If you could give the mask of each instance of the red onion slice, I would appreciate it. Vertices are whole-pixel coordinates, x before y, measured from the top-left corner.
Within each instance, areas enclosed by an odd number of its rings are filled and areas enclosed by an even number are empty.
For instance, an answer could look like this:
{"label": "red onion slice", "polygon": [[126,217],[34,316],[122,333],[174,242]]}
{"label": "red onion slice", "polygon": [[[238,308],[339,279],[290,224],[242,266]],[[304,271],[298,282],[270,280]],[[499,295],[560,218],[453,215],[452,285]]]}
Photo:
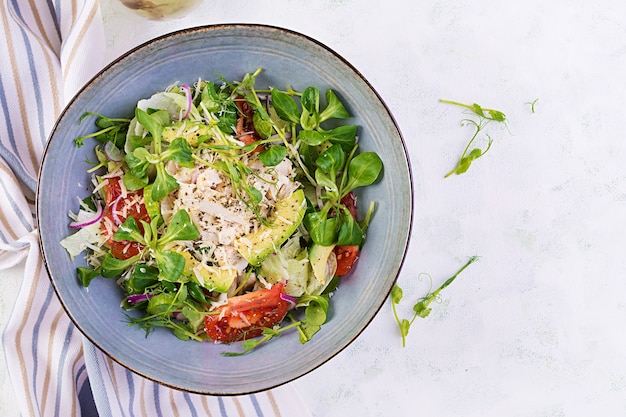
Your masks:
{"label": "red onion slice", "polygon": [[71,222],[69,225],[70,228],[76,229],[85,227],[100,221],[103,216],[104,210],[101,204],[98,202],[96,202],[97,207],[96,211],[92,215],[85,219],[78,221]]}
{"label": "red onion slice", "polygon": [[289,308],[290,310],[295,308],[296,306],[296,299],[293,297],[288,295],[281,292],[280,294],[280,298],[285,301],[289,302],[290,306]]}
{"label": "red onion slice", "polygon": [[148,300],[152,297],[152,294],[135,294],[127,296],[127,300],[129,304],[133,304],[133,305],[143,301]]}
{"label": "red onion slice", "polygon": [[121,162],[123,159],[123,155],[122,151],[118,148],[116,147],[114,143],[109,141],[104,146],[104,152],[108,159],[113,162]]}

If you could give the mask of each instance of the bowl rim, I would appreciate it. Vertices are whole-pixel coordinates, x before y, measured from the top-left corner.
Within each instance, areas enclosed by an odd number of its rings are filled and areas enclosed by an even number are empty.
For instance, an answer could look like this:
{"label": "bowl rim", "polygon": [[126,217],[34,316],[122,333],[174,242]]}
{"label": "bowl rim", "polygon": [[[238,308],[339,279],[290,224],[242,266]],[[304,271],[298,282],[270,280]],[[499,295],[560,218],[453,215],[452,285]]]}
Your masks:
{"label": "bowl rim", "polygon": [[344,340],[332,355],[309,369],[285,380],[271,385],[252,390],[217,392],[190,389],[160,380],[134,368],[104,349],[82,328],[77,319],[71,312],[63,298],[51,271],[44,249],[43,241],[39,245],[42,259],[48,278],[63,309],[79,331],[92,345],[122,367],[146,379],[167,387],[194,394],[228,396],[245,395],[272,389],[291,382],[315,370],[335,357],[344,350],[360,336],[378,314],[385,303],[405,263],[412,234],[414,218],[414,195],[415,189],[411,161],[404,137],[395,118],[383,98],[373,86],[362,74],[358,69],[341,55],[322,42],[310,36],[294,30],[273,25],[252,23],[221,23],[217,24],[200,25],[173,31],[152,38],[126,51],[110,62],[89,79],[68,101],[55,120],[54,124],[48,136],[39,166],[35,196],[36,219],[38,230],[42,230],[40,211],[41,207],[40,203],[42,174],[52,137],[56,134],[59,124],[73,104],[94,81],[108,72],[122,61],[127,59],[136,52],[164,40],[192,33],[242,29],[271,31],[299,38],[316,45],[337,59],[359,78],[376,98],[383,108],[391,121],[398,135],[407,167],[409,194],[409,205],[408,222],[403,250],[393,278],[386,293],[379,305],[375,306],[370,318],[364,324],[352,337]]}

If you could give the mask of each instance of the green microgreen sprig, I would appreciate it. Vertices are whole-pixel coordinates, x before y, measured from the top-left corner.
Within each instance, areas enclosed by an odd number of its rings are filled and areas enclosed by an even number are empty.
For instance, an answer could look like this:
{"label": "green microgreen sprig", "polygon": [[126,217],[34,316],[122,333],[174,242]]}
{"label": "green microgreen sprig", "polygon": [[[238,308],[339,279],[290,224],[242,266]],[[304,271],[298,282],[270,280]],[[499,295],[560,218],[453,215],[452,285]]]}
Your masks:
{"label": "green microgreen sprig", "polygon": [[152,200],[159,201],[167,195],[178,188],[179,184],[176,179],[165,170],[165,162],[171,160],[185,167],[193,167],[192,148],[184,138],[178,138],[170,143],[167,149],[163,149],[163,142],[162,138],[164,126],[170,123],[169,113],[165,110],[160,110],[149,113],[136,107],[135,114],[138,122],[149,132],[152,139],[151,147],[141,146],[136,147],[132,152],[126,154],[125,159],[129,167],[133,182],[129,182],[130,176],[124,176],[125,185],[131,190],[143,187],[149,183],[149,166],[154,166],[156,170],[156,176],[152,188]]}
{"label": "green microgreen sprig", "polygon": [[96,116],[95,126],[100,129],[95,132],[74,139],[75,143],[79,148],[83,145],[85,140],[90,138],[94,138],[103,143],[110,141],[119,147],[123,146],[130,121],[128,118],[110,118],[101,114],[93,112],[84,112],[79,119],[79,123],[89,116]]}
{"label": "green microgreen sprig", "polygon": [[[149,223],[141,221],[144,230],[143,235],[132,215],[128,217],[123,224],[119,226],[116,232],[114,233],[113,238],[120,241],[130,241],[137,242],[148,248],[149,252],[156,262],[160,274],[163,279],[171,282],[177,282],[183,271],[185,266],[185,258],[179,252],[165,250],[166,245],[174,241],[192,241],[200,238],[200,233],[188,214],[185,210],[180,210],[175,213],[165,230],[159,238],[156,228],[159,219],[154,219]],[[129,267],[125,264],[119,266],[124,270]]]}
{"label": "green microgreen sprig", "polygon": [[530,105],[530,107],[531,113],[535,113],[535,107],[539,99],[538,98],[530,102],[524,103]]}
{"label": "green microgreen sprig", "polygon": [[458,275],[474,262],[478,260],[478,256],[472,256],[453,276],[449,278],[438,288],[433,292],[429,291],[426,296],[419,298],[413,307],[414,316],[410,319],[400,319],[396,307],[401,301],[403,297],[403,291],[399,285],[395,284],[391,292],[392,311],[400,332],[402,340],[402,347],[406,347],[406,338],[412,325],[417,317],[426,318],[430,313],[432,309],[429,305],[434,301],[435,301],[443,289],[450,285],[458,276]]}
{"label": "green microgreen sprig", "polygon": [[331,146],[316,159],[315,179],[323,192],[321,199],[325,203],[319,211],[311,211],[305,215],[304,223],[313,241],[318,245],[329,246],[335,243],[343,245],[360,245],[363,239],[364,233],[349,211],[342,202],[343,198],[354,189],[372,184],[379,176],[383,167],[382,160],[375,152],[365,152],[354,156],[356,149],[356,144],[348,155],[338,143]]}
{"label": "green microgreen sprig", "polygon": [[198,334],[196,329],[202,328],[201,323],[207,314],[215,314],[211,312],[207,312],[205,307],[194,298],[191,292],[192,282],[178,284],[169,291],[164,290],[165,286],[160,286],[156,293],[151,293],[146,308],[147,315],[137,318],[127,315],[127,319],[130,325],[135,325],[145,330],[147,335],[156,328],[163,327],[171,329],[176,337],[182,340],[191,340],[202,341],[207,339],[202,332]]}
{"label": "green microgreen sprig", "polygon": [[459,106],[464,108],[478,118],[474,119],[462,119],[462,125],[468,125],[474,128],[474,132],[454,168],[445,175],[446,178],[454,174],[459,175],[465,173],[470,167],[473,162],[484,155],[491,147],[493,141],[491,137],[487,134],[487,145],[483,150],[479,147],[472,147],[472,145],[489,123],[494,122],[506,124],[506,117],[503,112],[494,109],[484,108],[475,103],[471,104],[466,104],[455,101],[441,99],[440,102]]}

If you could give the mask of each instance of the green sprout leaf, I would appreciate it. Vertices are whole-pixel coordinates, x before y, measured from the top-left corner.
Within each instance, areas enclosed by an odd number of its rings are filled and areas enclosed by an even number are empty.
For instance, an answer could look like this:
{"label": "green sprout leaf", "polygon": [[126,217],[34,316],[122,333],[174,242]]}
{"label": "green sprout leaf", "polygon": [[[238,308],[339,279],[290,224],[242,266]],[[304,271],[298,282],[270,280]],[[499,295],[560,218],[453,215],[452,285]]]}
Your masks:
{"label": "green sprout leaf", "polygon": [[173,140],[170,144],[166,151],[162,152],[160,156],[160,160],[171,160],[175,162],[184,167],[193,168],[194,164],[192,156],[193,151],[189,143],[185,138],[180,137]]}
{"label": "green sprout leaf", "polygon": [[158,269],[144,263],[137,264],[128,278],[124,283],[124,286],[128,294],[141,294],[145,292],[148,287],[158,282]]}
{"label": "green sprout leaf", "polygon": [[343,150],[340,145],[333,145],[322,153],[315,161],[318,167],[328,174],[333,181],[335,180],[338,171],[342,169],[345,163],[345,154]]}
{"label": "green sprout leaf", "polygon": [[88,287],[90,283],[93,279],[101,274],[100,268],[81,267],[77,267],[77,274],[79,279],[81,283],[84,287]]}
{"label": "green sprout leaf", "polygon": [[152,200],[157,201],[161,200],[170,193],[177,189],[179,185],[176,179],[172,176],[165,170],[165,166],[163,162],[156,163],[156,176],[155,180],[153,184],[151,196]]}
{"label": "green sprout leaf", "polygon": [[274,108],[280,118],[291,123],[298,124],[300,121],[300,115],[301,113],[297,103],[290,95],[275,88],[271,88],[271,97]]}
{"label": "green sprout leaf", "polygon": [[102,264],[100,272],[102,277],[107,278],[113,278],[117,277],[132,266],[137,263],[140,259],[140,255],[136,255],[130,258],[125,260],[121,260],[114,257],[109,253],[107,253],[104,258]]}
{"label": "green sprout leaf", "polygon": [[207,303],[207,299],[203,290],[202,289],[200,285],[195,282],[191,281],[190,281],[186,283],[186,284],[188,288],[189,295],[195,299],[197,301],[201,303]]}
{"label": "green sprout leaf", "polygon": [[456,166],[451,171],[447,173],[445,177],[448,177],[453,174],[459,175],[466,172],[474,161],[486,153],[490,148],[492,143],[492,139],[488,137],[488,143],[486,149],[482,150],[479,148],[475,148],[465,155],[461,157]]}
{"label": "green sprout leaf", "polygon": [[124,158],[129,168],[131,173],[138,178],[147,178],[148,170],[151,165],[141,150],[146,148],[137,148],[133,152],[126,154]]}
{"label": "green sprout leaf", "polygon": [[345,245],[350,246],[357,245],[361,245],[364,235],[358,223],[354,218],[350,212],[346,210],[346,212],[342,212],[339,217],[341,223],[338,234],[337,241],[337,245]]}
{"label": "green sprout leaf", "polygon": [[259,158],[265,166],[275,166],[282,162],[286,156],[287,150],[284,146],[278,145],[274,145],[269,147],[264,151],[259,154]]}
{"label": "green sprout leaf", "polygon": [[177,282],[181,276],[185,266],[185,258],[179,253],[172,251],[165,251],[155,250],[154,255],[160,275],[164,279],[171,282]]}
{"label": "green sprout leaf", "polygon": [[319,90],[317,87],[311,86],[305,89],[302,93],[301,98],[301,104],[303,108],[310,113],[313,114],[319,113],[320,105],[320,101]]}
{"label": "green sprout leaf", "polygon": [[308,231],[312,239],[316,244],[324,246],[329,246],[337,242],[339,219],[338,217],[328,217],[328,210],[324,210],[310,212],[305,215],[303,222]]}
{"label": "green sprout leaf", "polygon": [[158,240],[156,245],[160,248],[173,241],[178,241],[195,240],[200,237],[200,233],[188,214],[186,210],[181,209],[175,213],[170,222],[167,229]]}
{"label": "green sprout leaf", "polygon": [[129,216],[122,225],[121,224],[113,235],[113,239],[120,241],[130,241],[137,242],[145,246],[147,243],[133,216]]}
{"label": "green sprout leaf", "polygon": [[255,107],[255,111],[253,115],[253,124],[255,129],[259,135],[263,138],[268,138],[272,133],[274,127],[269,115],[264,108],[259,106],[260,107]]}
{"label": "green sprout leaf", "polygon": [[328,295],[308,295],[304,294],[299,300],[300,303],[309,303],[305,309],[305,319],[298,324],[299,337],[302,344],[307,343],[315,334],[321,330],[321,326],[326,322],[329,306],[329,300]]}
{"label": "green sprout leaf", "polygon": [[319,126],[319,116],[320,102],[319,91],[317,87],[307,87],[303,92],[301,97],[302,113],[300,117],[300,123],[305,132],[315,129]]}
{"label": "green sprout leaf", "polygon": [[147,112],[139,108],[136,108],[135,113],[138,123],[142,125],[151,135],[154,141],[160,145],[160,142],[162,137],[163,127],[167,122],[163,123],[163,111],[154,112],[150,114]]}
{"label": "green sprout leaf", "polygon": [[328,138],[324,133],[316,130],[303,130],[299,133],[298,137],[301,141],[307,145],[312,146],[317,146],[325,142]]}
{"label": "green sprout leaf", "polygon": [[339,126],[331,130],[325,131],[324,134],[327,140],[334,144],[340,145],[345,152],[349,152],[354,147],[356,142],[357,126],[353,125],[346,125],[342,126]]}
{"label": "green sprout leaf", "polygon": [[341,195],[345,195],[350,191],[356,188],[370,185],[377,179],[381,172],[383,167],[382,161],[376,153],[372,152],[365,152],[358,155],[351,160],[348,167],[348,182]]}
{"label": "green sprout leaf", "polygon": [[346,109],[342,103],[331,89],[327,89],[326,92],[326,99],[327,105],[325,109],[320,113],[319,118],[319,123],[321,123],[332,118],[336,118],[343,119],[350,117],[350,113]]}

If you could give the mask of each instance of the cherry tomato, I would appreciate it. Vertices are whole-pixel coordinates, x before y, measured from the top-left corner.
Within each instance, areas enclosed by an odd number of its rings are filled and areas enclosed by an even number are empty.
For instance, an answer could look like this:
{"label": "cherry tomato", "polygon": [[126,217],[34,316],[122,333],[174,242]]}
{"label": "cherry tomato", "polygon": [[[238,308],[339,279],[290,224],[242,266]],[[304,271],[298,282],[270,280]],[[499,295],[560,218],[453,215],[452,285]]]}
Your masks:
{"label": "cherry tomato", "polygon": [[354,264],[358,258],[359,250],[359,245],[349,246],[338,246],[333,249],[335,253],[337,261],[337,267],[335,275],[342,276],[348,274],[352,268]]}
{"label": "cherry tomato", "polygon": [[142,220],[149,222],[150,218],[143,202],[143,190],[133,191],[128,191],[125,197],[122,197],[122,189],[120,183],[121,177],[107,178],[108,183],[104,188],[106,199],[101,229],[107,238],[107,243],[114,257],[120,259],[127,259],[139,253],[142,248],[141,244],[136,242],[124,241],[118,241],[113,239],[113,235],[119,226],[129,217],[133,217],[136,221],[143,234],[143,227],[139,221]]}
{"label": "cherry tomato", "polygon": [[263,289],[230,298],[226,304],[216,309],[214,314],[207,315],[205,319],[205,331],[212,340],[227,343],[244,340],[260,336],[264,328],[272,327],[282,321],[290,306],[290,302],[280,297],[284,292],[284,283],[274,285],[271,289]]}

